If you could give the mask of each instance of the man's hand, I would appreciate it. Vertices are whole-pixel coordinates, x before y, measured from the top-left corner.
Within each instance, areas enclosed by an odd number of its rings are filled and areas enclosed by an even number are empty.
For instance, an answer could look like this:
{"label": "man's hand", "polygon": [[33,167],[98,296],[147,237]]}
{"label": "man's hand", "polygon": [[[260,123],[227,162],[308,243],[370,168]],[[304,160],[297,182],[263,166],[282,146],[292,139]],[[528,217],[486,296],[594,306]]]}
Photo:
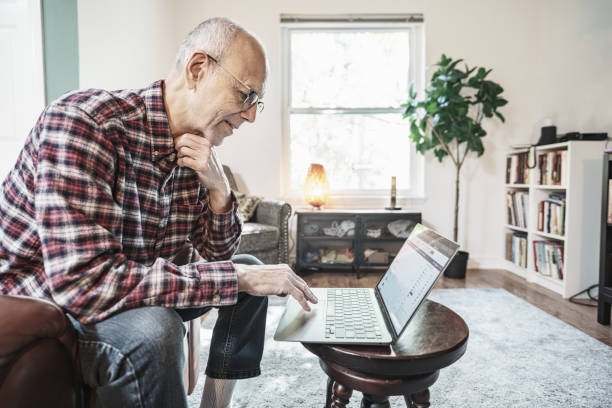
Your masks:
{"label": "man's hand", "polygon": [[175,139],[175,147],[177,151],[177,165],[188,167],[196,171],[201,185],[208,188],[210,192],[211,204],[214,211],[218,213],[227,212],[229,203],[231,190],[222,165],[212,145],[209,140],[202,136],[187,133],[180,136]]}
{"label": "man's hand", "polygon": [[256,296],[274,295],[283,296],[288,294],[294,297],[300,304],[304,310],[309,311],[311,310],[307,302],[318,303],[318,300],[314,294],[308,287],[305,281],[294,273],[289,266],[285,264],[271,265],[254,265],[234,264],[237,273],[238,281],[238,290]]}

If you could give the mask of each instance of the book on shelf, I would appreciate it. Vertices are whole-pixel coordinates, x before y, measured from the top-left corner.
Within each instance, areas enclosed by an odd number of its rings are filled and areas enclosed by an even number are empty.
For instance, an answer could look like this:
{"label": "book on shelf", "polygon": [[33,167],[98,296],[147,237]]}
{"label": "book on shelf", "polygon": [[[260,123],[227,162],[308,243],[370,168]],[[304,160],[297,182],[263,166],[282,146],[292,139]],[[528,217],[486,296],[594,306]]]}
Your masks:
{"label": "book on shelf", "polygon": [[540,202],[538,206],[538,220],[537,231],[564,236],[565,234],[565,225],[566,203],[565,194],[550,194],[547,199]]}
{"label": "book on shelf", "polygon": [[563,280],[564,266],[563,267],[564,257],[564,248],[563,244],[542,240],[533,240],[534,267],[536,272],[544,276],[551,277],[561,280]]}
{"label": "book on shelf", "polygon": [[511,154],[507,156],[506,167],[506,184],[529,184],[529,170],[527,165],[529,152],[523,152],[521,153],[517,153]]}
{"label": "book on shelf", "polygon": [[539,175],[538,184],[543,185],[566,185],[567,179],[567,150],[557,150],[538,154],[537,167],[538,165]]}
{"label": "book on shelf", "polygon": [[526,268],[527,266],[527,233],[519,232],[506,233],[506,259],[521,267]]}
{"label": "book on shelf", "polygon": [[520,191],[509,191],[506,193],[507,213],[507,224],[523,228],[527,228],[528,210],[527,212],[528,204],[528,193]]}

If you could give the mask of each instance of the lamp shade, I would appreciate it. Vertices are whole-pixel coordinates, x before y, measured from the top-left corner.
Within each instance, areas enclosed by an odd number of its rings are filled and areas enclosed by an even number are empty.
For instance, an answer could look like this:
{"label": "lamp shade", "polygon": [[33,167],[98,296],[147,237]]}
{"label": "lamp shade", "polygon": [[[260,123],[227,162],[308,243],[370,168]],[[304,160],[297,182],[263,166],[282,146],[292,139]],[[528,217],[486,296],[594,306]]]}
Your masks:
{"label": "lamp shade", "polygon": [[320,164],[314,163],[310,165],[306,179],[304,188],[305,198],[308,203],[314,207],[319,208],[324,205],[329,195],[329,187],[324,166]]}

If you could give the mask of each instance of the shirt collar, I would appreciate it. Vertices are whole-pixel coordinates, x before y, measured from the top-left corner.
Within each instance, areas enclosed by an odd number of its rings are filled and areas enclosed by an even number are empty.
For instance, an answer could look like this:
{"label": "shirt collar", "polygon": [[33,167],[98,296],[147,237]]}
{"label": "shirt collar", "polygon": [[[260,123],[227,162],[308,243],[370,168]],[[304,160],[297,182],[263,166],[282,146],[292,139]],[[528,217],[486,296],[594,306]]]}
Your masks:
{"label": "shirt collar", "polygon": [[151,139],[151,153],[152,161],[157,161],[175,152],[174,140],[170,131],[167,113],[165,108],[163,96],[163,80],[158,80],[143,90],[142,96],[147,112],[147,118]]}

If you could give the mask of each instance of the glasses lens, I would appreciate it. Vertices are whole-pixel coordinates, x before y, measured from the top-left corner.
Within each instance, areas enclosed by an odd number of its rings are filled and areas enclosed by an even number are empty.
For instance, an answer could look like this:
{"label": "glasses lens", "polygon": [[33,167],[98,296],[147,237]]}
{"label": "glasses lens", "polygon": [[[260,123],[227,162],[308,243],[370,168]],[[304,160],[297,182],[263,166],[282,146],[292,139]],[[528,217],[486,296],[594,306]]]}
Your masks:
{"label": "glasses lens", "polygon": [[244,102],[244,105],[249,106],[251,106],[257,103],[258,103],[259,97],[255,91],[251,91],[247,96]]}
{"label": "glasses lens", "polygon": [[251,91],[245,99],[243,103],[244,108],[250,109],[253,105],[257,105],[257,109],[261,112],[263,110],[264,102],[259,99],[259,95],[254,91]]}

